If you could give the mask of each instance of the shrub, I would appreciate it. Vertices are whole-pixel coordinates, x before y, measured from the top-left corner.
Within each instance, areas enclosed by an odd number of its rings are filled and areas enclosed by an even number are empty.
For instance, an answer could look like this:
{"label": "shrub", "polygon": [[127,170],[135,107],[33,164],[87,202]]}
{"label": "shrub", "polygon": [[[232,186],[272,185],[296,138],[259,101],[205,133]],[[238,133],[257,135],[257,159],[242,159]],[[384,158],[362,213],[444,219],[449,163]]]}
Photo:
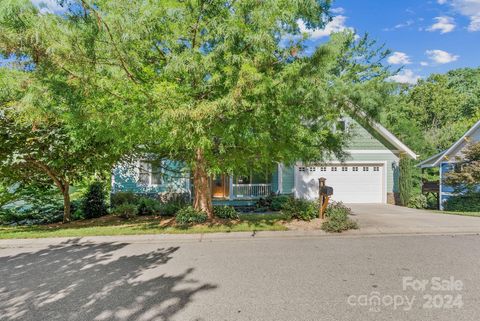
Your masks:
{"label": "shrub", "polygon": [[214,206],[214,213],[216,217],[224,219],[238,219],[239,217],[238,213],[237,212],[233,207],[229,206]]}
{"label": "shrub", "polygon": [[359,225],[348,217],[351,213],[351,209],[347,207],[341,202],[334,202],[328,206],[326,213],[327,219],[322,225],[322,230],[329,232],[336,232],[338,233],[346,230],[353,229],[357,229]]}
{"label": "shrub", "polygon": [[341,202],[330,202],[326,210],[325,215],[327,217],[334,217],[338,215],[343,216],[341,215],[346,215],[346,218],[347,216],[352,214],[352,213],[351,209]]}
{"label": "shrub", "polygon": [[419,194],[411,197],[408,203],[408,207],[413,208],[420,209],[424,209],[428,207],[427,197],[425,195],[421,194]]}
{"label": "shrub", "polygon": [[161,206],[160,202],[154,199],[146,197],[143,197],[138,200],[138,215],[153,215],[160,214],[161,212]]}
{"label": "shrub", "polygon": [[116,206],[113,211],[113,214],[123,218],[128,219],[136,217],[138,213],[138,209],[136,205],[132,204],[123,204]]}
{"label": "shrub", "polygon": [[160,209],[159,209],[161,217],[162,216],[175,216],[177,213],[182,207],[181,205],[174,203],[166,203],[160,205]]}
{"label": "shrub", "polygon": [[113,208],[117,206],[124,204],[137,204],[138,202],[139,196],[132,192],[128,191],[126,192],[117,192],[111,195],[110,201],[112,209]]}
{"label": "shrub", "polygon": [[401,156],[399,164],[399,193],[401,205],[407,206],[411,197],[412,193],[413,184],[412,179],[412,162],[406,156]]}
{"label": "shrub", "polygon": [[272,194],[264,198],[260,198],[255,205],[256,207],[256,212],[269,211],[280,211],[283,207],[283,205],[292,197],[288,195],[280,195]]}
{"label": "shrub", "polygon": [[480,212],[480,193],[478,192],[476,193],[472,192],[467,194],[452,196],[444,203],[444,210],[450,211],[469,212]]}
{"label": "shrub", "polygon": [[206,213],[199,211],[195,210],[192,206],[188,206],[179,210],[176,216],[176,221],[178,224],[185,225],[191,224],[204,223],[207,219],[208,217]]}
{"label": "shrub", "polygon": [[34,225],[61,222],[63,218],[63,201],[56,189],[47,188],[35,186],[25,186],[17,185],[2,192],[6,195],[0,195],[2,202],[0,206],[0,224],[19,225]]}
{"label": "shrub", "polygon": [[93,182],[89,187],[87,191],[82,200],[81,208],[84,215],[86,219],[100,217],[107,214],[106,197],[106,193],[104,188],[104,184],[101,182]]}
{"label": "shrub", "polygon": [[278,195],[273,197],[271,202],[270,209],[273,211],[278,211],[282,210],[284,206],[288,201],[291,197],[286,195]]}
{"label": "shrub", "polygon": [[317,202],[300,199],[296,199],[290,196],[287,201],[283,204],[282,213],[289,219],[296,219],[308,221],[313,219],[318,216],[318,206]]}

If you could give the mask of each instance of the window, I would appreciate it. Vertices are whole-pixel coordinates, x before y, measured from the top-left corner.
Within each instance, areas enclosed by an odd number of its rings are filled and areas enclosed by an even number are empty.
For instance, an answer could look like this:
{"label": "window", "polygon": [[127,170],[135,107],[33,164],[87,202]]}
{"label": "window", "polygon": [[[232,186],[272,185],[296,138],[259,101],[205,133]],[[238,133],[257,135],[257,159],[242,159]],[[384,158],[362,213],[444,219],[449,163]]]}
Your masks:
{"label": "window", "polygon": [[311,167],[310,166],[309,171],[314,172],[316,171],[316,168],[315,167]]}
{"label": "window", "polygon": [[357,172],[358,172],[358,167],[352,167],[352,171]]}
{"label": "window", "polygon": [[321,166],[323,167],[320,167],[320,171],[322,172],[326,172],[327,168],[325,166]]}
{"label": "window", "polygon": [[378,172],[379,171],[379,167],[378,166],[374,166],[376,167],[373,167],[373,171],[377,171]]}
{"label": "window", "polygon": [[301,172],[305,172],[306,170],[306,168],[304,167],[299,167],[298,171],[299,170]]}
{"label": "window", "polygon": [[342,167],[342,171],[344,172],[348,171],[348,167]]}
{"label": "window", "polygon": [[363,171],[369,171],[369,167],[363,167]]}
{"label": "window", "polygon": [[153,161],[142,160],[139,164],[139,177],[138,182],[143,185],[162,185],[162,166],[161,161],[157,161],[151,162]]}
{"label": "window", "polygon": [[337,171],[337,167],[331,167],[331,171],[333,172]]}

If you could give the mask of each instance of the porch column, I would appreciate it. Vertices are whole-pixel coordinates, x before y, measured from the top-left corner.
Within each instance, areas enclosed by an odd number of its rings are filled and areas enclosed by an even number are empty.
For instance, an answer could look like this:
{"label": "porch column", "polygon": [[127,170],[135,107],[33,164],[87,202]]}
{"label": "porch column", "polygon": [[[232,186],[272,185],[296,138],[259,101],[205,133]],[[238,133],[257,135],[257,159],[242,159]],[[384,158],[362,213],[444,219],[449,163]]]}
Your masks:
{"label": "porch column", "polygon": [[277,189],[278,194],[282,194],[283,192],[283,164],[281,163],[277,163],[277,180],[278,184]]}
{"label": "porch column", "polygon": [[229,200],[233,200],[234,198],[233,181],[234,181],[233,179],[233,175],[230,175],[229,178]]}

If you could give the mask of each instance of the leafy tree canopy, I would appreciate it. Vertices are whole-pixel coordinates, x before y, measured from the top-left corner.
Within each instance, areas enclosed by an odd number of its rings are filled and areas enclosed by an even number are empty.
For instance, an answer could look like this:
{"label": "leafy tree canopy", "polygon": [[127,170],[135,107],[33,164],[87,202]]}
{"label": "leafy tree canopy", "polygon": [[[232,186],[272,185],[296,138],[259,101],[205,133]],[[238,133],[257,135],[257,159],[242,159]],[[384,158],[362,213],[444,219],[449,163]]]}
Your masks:
{"label": "leafy tree canopy", "polygon": [[151,1],[75,0],[57,2],[66,9],[59,14],[42,14],[27,0],[9,0],[0,4],[0,51],[5,55],[14,55],[39,82],[60,104],[48,104],[47,108],[68,126],[74,123],[81,138],[92,133],[113,141],[119,151],[155,152],[163,156],[188,162],[194,173],[196,208],[212,213],[208,178],[211,174],[241,172],[270,165],[274,162],[291,163],[300,159],[308,160],[321,159],[332,152],[340,156],[347,137],[343,133],[333,131],[334,125],[341,113],[364,111],[375,116],[378,107],[384,103],[390,88],[384,81],[389,75],[380,62],[387,53],[365,37],[358,40],[349,32],[335,35],[311,56],[305,55],[304,36],[299,29],[297,21],[301,20],[310,28],[323,27],[328,19],[329,0],[250,0],[228,1],[223,0]]}

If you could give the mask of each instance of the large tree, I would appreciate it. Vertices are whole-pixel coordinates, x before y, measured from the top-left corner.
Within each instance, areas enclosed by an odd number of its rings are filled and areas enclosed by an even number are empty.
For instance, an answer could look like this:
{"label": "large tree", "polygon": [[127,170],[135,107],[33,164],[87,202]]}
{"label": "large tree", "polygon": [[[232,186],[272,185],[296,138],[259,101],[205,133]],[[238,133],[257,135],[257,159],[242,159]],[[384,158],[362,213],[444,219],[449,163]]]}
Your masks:
{"label": "large tree", "polygon": [[34,81],[29,73],[5,68],[0,70],[1,87],[0,98],[0,185],[7,186],[21,182],[22,184],[48,188],[54,184],[63,197],[64,203],[64,222],[70,221],[70,185],[97,173],[101,173],[109,170],[119,155],[116,154],[111,141],[97,136],[96,130],[88,133],[81,128],[73,126],[77,122],[68,124],[52,113],[47,111],[50,104],[54,104],[56,109],[60,108],[66,103],[55,100],[56,96],[51,94],[47,89]]}
{"label": "large tree", "polygon": [[[125,130],[124,140],[135,143],[140,149],[187,162],[193,173],[195,208],[213,215],[209,177],[222,173],[240,173],[255,169],[270,167],[275,162],[291,163],[297,160],[319,160],[332,152],[340,156],[347,137],[341,132],[333,130],[340,113],[365,111],[372,116],[386,97],[384,78],[388,76],[380,61],[387,53],[372,49],[373,44],[365,38],[356,41],[352,32],[334,35],[330,42],[320,47],[309,57],[305,52],[305,34],[300,33],[299,22],[310,28],[321,28],[328,20],[329,0],[203,0],[171,1],[159,0],[143,1],[83,0],[57,1],[65,9],[55,14],[41,14],[26,0],[11,0],[7,6],[10,14],[0,30],[3,51],[30,59],[36,68],[42,66],[46,74],[54,72],[84,95],[82,107],[88,116],[96,116],[98,127]],[[42,83],[51,84],[51,79],[43,76]]]}
{"label": "large tree", "polygon": [[480,118],[480,68],[474,69],[466,68],[449,71],[445,74],[434,74],[412,86],[400,89],[398,95],[392,96],[386,109],[384,121],[387,127],[389,128],[412,148],[424,158],[428,157],[449,147],[470,127]]}

